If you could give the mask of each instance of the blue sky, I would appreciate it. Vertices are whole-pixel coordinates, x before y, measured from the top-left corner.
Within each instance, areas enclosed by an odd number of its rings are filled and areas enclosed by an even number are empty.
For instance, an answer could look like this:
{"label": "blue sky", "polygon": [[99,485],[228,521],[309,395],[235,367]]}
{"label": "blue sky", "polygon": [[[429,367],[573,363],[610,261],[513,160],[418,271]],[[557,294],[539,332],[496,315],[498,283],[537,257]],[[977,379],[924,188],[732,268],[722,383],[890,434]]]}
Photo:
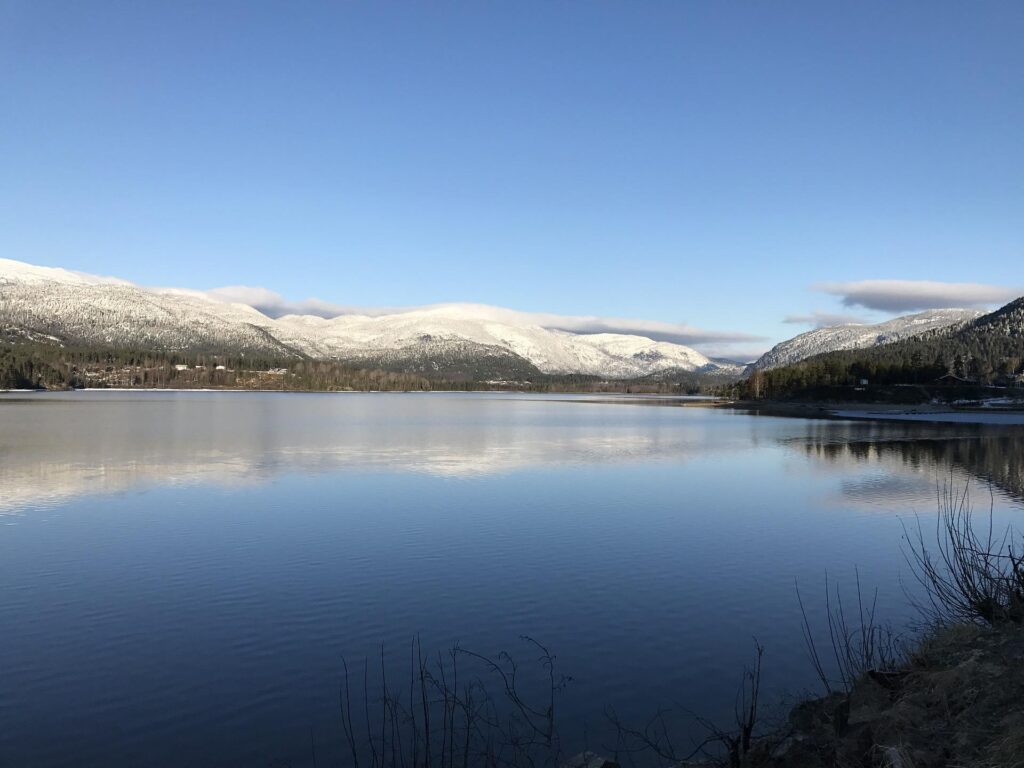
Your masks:
{"label": "blue sky", "polygon": [[666,3],[45,2],[0,0],[0,256],[160,285],[208,289],[228,285],[264,286],[293,301],[309,297],[354,306],[400,306],[466,300],[540,312],[634,318],[779,339],[808,328],[808,323],[837,314],[878,320],[910,306],[928,286],[885,283],[879,300],[860,281],[930,281],[980,286],[935,290],[989,304],[1024,285],[1024,9],[1020,2]]}

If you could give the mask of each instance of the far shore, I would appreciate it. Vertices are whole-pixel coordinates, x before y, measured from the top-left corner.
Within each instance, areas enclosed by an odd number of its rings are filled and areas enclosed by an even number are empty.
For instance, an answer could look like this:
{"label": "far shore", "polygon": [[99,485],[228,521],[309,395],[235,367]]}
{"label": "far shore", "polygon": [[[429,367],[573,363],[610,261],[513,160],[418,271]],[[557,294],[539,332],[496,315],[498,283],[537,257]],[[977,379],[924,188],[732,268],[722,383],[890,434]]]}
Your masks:
{"label": "far shore", "polygon": [[813,419],[879,421],[902,421],[1010,426],[1024,426],[1024,404],[983,406],[928,403],[916,405],[886,403],[749,400],[733,400],[707,395],[685,395],[661,393],[570,391],[548,392],[537,390],[497,389],[461,390],[347,390],[259,389],[223,387],[202,388],[102,387],[75,390],[19,389],[0,389],[0,394],[44,394],[52,392],[117,392],[206,393],[225,392],[256,393],[277,392],[307,394],[365,394],[380,393],[455,394],[476,393],[498,395],[568,395],[587,396],[598,399],[674,400],[679,406],[737,410],[768,416]]}
{"label": "far shore", "polygon": [[1024,407],[958,407],[947,404],[925,404],[915,405],[884,403],[720,400],[706,404],[710,407],[743,410],[771,416],[841,420],[873,420],[971,424],[1024,425]]}

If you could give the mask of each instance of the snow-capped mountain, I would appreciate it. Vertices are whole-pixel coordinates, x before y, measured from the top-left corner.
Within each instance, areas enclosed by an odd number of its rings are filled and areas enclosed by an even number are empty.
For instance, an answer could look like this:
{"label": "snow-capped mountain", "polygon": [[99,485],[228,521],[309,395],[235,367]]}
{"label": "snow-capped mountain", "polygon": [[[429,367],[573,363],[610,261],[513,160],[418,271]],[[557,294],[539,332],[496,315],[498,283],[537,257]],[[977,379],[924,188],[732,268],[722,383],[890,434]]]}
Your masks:
{"label": "snow-capped mountain", "polygon": [[819,354],[841,350],[868,348],[967,323],[982,316],[985,312],[963,309],[937,309],[900,317],[878,324],[848,324],[815,329],[778,344],[766,353],[750,367],[755,370],[781,367]]}
{"label": "snow-capped mountain", "polygon": [[0,337],[83,345],[112,345],[170,351],[216,351],[348,361],[365,365],[440,373],[455,368],[471,367],[481,375],[586,374],[610,378],[635,378],[674,371],[740,375],[744,366],[712,360],[690,347],[634,335],[608,333],[580,334],[530,324],[509,322],[509,311],[477,304],[442,305],[382,316],[344,315],[328,319],[316,316],[294,315],[272,318],[245,304],[224,302],[199,292],[171,289],[145,289],[126,282],[0,259]]}

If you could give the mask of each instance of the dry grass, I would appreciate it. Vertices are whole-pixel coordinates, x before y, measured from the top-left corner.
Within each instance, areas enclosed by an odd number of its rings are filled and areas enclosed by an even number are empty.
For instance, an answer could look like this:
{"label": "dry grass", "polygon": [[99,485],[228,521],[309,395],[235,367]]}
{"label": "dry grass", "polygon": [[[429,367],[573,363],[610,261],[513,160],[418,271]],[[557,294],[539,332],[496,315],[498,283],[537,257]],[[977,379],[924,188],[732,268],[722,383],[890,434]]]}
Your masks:
{"label": "dry grass", "polygon": [[1024,768],[1024,712],[1016,712],[1007,716],[1000,725],[1000,729],[1003,735],[993,740],[985,756],[975,763],[971,768]]}

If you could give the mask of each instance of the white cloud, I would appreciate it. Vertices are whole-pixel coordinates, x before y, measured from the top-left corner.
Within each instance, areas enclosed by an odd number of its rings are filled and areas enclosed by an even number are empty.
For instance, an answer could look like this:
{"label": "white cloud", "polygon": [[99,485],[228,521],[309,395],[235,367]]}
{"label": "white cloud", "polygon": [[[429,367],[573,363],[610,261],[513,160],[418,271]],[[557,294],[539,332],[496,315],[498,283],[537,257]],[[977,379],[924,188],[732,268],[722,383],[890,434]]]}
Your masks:
{"label": "white cloud", "polygon": [[827,312],[815,310],[807,314],[799,315],[788,315],[783,319],[783,323],[792,324],[809,325],[819,328],[841,325],[854,324],[869,324],[868,320],[858,315],[842,313]]}
{"label": "white cloud", "polygon": [[73,270],[66,270],[71,274],[76,276],[90,283],[95,284],[120,285],[125,286],[131,286],[134,284],[129,281],[119,278],[108,276],[94,275]]}
{"label": "white cloud", "polygon": [[296,302],[287,300],[278,293],[265,288],[239,285],[213,289],[205,292],[207,296],[218,300],[249,305],[272,317],[278,317],[289,314],[312,315],[329,318],[345,314],[368,314],[358,308],[341,305],[313,298]]}
{"label": "white cloud", "polygon": [[840,297],[843,305],[849,307],[856,306],[893,313],[908,312],[942,308],[986,308],[1002,305],[1024,294],[1024,288],[1011,288],[986,284],[907,280],[869,280],[853,282],[827,283],[815,286],[816,290]]}
{"label": "white cloud", "polygon": [[533,325],[576,333],[614,333],[640,335],[657,340],[692,345],[762,341],[765,337],[744,333],[703,329],[688,324],[604,316],[579,316],[526,312],[489,306],[496,320],[515,325]]}

